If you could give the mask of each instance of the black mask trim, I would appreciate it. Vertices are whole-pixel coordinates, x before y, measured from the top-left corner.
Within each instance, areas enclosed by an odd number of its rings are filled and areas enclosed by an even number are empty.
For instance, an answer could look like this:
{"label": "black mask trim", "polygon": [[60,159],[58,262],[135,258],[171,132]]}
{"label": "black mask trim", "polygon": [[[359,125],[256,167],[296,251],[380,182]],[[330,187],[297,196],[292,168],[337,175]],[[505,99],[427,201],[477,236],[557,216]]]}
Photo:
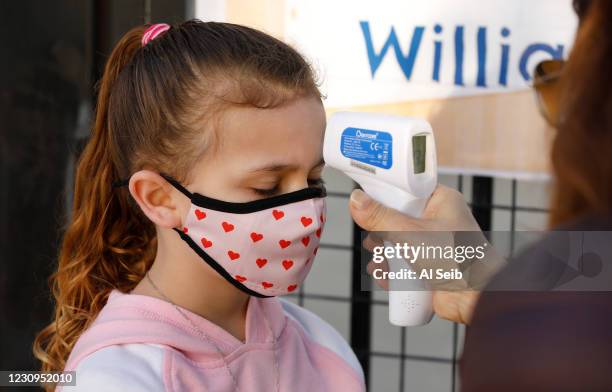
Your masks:
{"label": "black mask trim", "polygon": [[267,209],[313,198],[326,197],[326,191],[323,186],[317,187],[310,187],[287,193],[267,198],[241,203],[224,201],[212,198],[196,193],[190,192],[177,181],[168,175],[161,173],[159,174],[164,178],[178,190],[189,198],[197,206],[222,212],[242,214],[255,212]]}
{"label": "black mask trim", "polygon": [[186,234],[180,229],[174,228],[174,229],[187,244],[209,265],[218,273],[223,277],[230,283],[239,289],[248,294],[256,297],[265,298],[274,297],[264,295],[252,290],[235,279],[220,265],[210,256],[195,243],[191,237]]}

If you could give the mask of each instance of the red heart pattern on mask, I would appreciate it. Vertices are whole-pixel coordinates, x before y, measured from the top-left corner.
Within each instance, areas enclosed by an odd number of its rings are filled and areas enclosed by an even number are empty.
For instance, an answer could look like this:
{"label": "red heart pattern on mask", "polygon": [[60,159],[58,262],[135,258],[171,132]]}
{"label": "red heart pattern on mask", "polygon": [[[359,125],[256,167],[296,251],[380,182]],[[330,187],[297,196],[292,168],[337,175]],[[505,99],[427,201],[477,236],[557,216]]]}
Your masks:
{"label": "red heart pattern on mask", "polygon": [[264,258],[259,258],[256,260],[256,264],[257,264],[259,268],[261,268],[266,265],[266,264],[268,260]]}
{"label": "red heart pattern on mask", "polygon": [[326,217],[319,201],[312,210],[312,204],[306,201],[299,206],[292,204],[284,205],[264,211],[257,217],[248,214],[225,212],[198,206],[192,206],[193,215],[190,215],[182,230],[205,252],[227,271],[235,284],[243,284],[249,289],[262,294],[275,296],[295,292],[299,289],[300,283],[312,265],[313,256],[317,251],[322,228]]}
{"label": "red heart pattern on mask", "polygon": [[293,266],[294,262],[291,260],[283,260],[282,264],[286,271],[287,270],[288,270]]}
{"label": "red heart pattern on mask", "polygon": [[206,213],[205,212],[198,209],[196,209],[195,212],[196,218],[199,220],[201,220],[205,218],[206,217]]}
{"label": "red heart pattern on mask", "polygon": [[229,232],[235,229],[234,225],[228,222],[224,221],[223,223],[222,221],[222,226],[225,232]]}
{"label": "red heart pattern on mask", "polygon": [[201,242],[204,248],[208,248],[212,246],[213,242],[209,240],[204,237],[202,237],[201,240]]}
{"label": "red heart pattern on mask", "polygon": [[305,227],[309,226],[312,222],[312,218],[307,217],[303,216],[301,218],[301,222],[304,227]]}

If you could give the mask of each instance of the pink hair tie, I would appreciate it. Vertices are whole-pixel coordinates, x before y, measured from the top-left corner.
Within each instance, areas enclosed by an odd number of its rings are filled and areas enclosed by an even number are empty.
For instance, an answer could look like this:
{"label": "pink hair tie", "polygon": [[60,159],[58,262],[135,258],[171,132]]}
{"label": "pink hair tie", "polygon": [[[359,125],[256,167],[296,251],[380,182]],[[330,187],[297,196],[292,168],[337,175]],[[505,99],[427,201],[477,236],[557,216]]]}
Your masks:
{"label": "pink hair tie", "polygon": [[154,24],[149,27],[144,31],[143,36],[141,42],[143,47],[152,40],[154,39],[162,33],[170,29],[171,26],[165,23],[157,23],[159,24]]}

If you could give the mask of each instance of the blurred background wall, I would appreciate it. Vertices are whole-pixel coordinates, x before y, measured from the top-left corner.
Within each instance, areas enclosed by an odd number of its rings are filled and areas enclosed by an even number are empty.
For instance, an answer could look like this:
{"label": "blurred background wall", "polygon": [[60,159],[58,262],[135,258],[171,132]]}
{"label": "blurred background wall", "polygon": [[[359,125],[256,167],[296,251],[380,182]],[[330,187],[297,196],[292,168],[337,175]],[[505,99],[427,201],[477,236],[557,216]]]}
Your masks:
{"label": "blurred background wall", "polygon": [[100,77],[104,62],[117,39],[131,27],[150,21],[160,20],[178,22],[192,14],[189,1],[121,0],[109,1],[75,0],[27,1],[4,1],[0,3],[0,46],[2,54],[0,82],[0,370],[39,369],[31,353],[31,343],[36,332],[49,322],[52,309],[47,280],[53,268],[63,225],[70,212],[72,181],[74,162],[89,134],[95,100],[94,83]]}
{"label": "blurred background wall", "polygon": [[58,242],[58,227],[66,210],[66,177],[80,132],[79,122],[89,115],[89,108],[93,62],[92,51],[93,7],[92,2],[59,1],[55,2],[3,2],[0,6],[0,37],[3,56],[0,91],[0,283],[0,308],[2,312],[0,369],[35,369],[30,347],[35,331],[48,322],[51,308],[45,279],[51,271]]}

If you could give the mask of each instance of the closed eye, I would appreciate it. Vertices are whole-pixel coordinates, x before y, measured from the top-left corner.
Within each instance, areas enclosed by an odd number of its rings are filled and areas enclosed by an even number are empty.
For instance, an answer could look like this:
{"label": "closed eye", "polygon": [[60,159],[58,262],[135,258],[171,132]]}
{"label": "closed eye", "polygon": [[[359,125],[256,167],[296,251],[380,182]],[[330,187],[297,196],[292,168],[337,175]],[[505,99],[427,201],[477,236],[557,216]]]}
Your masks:
{"label": "closed eye", "polygon": [[[257,188],[250,188],[258,195],[264,197],[270,197],[278,194],[279,190],[279,186],[277,183],[274,187],[265,189]],[[321,177],[316,179],[308,179],[308,183],[309,187],[315,187],[324,188],[325,182]]]}
{"label": "closed eye", "polygon": [[325,184],[325,182],[322,178],[319,178],[315,179],[308,179],[308,182],[309,186],[313,187],[317,187],[324,188]]}
{"label": "closed eye", "polygon": [[253,191],[260,196],[267,197],[274,196],[278,191],[278,184],[272,188],[266,189],[252,188]]}

